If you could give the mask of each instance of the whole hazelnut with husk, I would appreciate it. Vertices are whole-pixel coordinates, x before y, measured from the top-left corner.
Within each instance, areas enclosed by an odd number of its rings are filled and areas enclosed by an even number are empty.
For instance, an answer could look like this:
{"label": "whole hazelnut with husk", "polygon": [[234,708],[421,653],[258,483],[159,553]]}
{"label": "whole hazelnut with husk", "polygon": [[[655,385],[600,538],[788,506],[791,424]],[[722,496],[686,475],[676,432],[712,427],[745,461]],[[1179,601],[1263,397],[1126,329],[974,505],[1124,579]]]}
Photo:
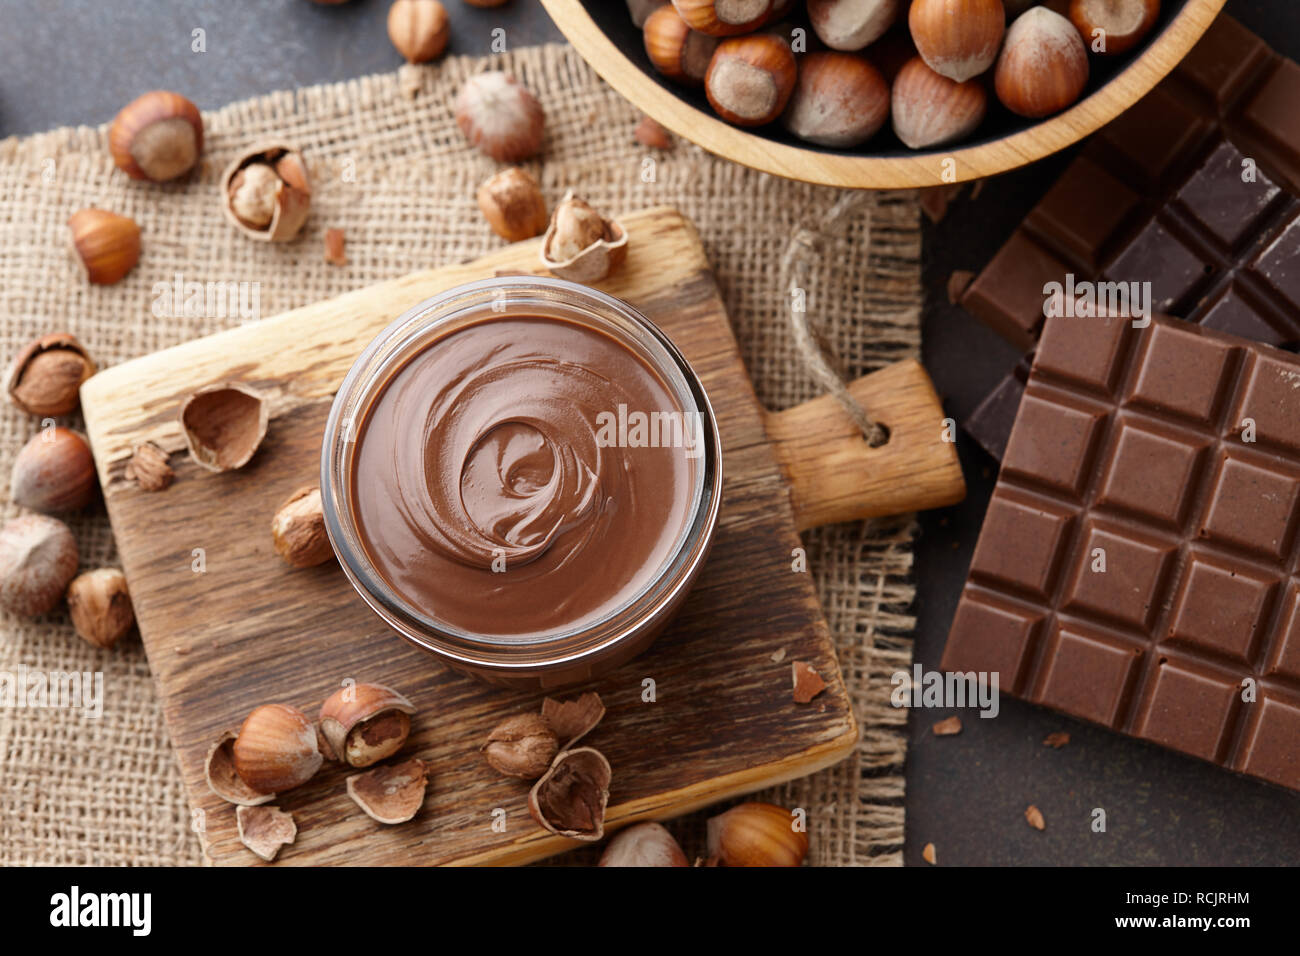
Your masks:
{"label": "whole hazelnut with husk", "polygon": [[358,768],[372,765],[396,753],[406,741],[410,731],[410,718],[417,710],[405,696],[384,685],[361,683],[347,685],[334,692],[322,705],[319,716],[321,735],[327,756]]}
{"label": "whole hazelnut with husk", "polygon": [[198,109],[191,101],[176,93],[161,90],[145,93],[122,109],[111,123],[109,130],[109,148],[116,165],[133,179],[161,182],[174,179],[186,173],[196,165],[203,147],[203,123]]}
{"label": "whole hazelnut with husk", "polygon": [[765,24],[782,5],[776,0],[672,0],[674,6],[682,18],[691,28],[703,33],[716,36],[733,36],[752,32]]}
{"label": "whole hazelnut with husk", "polygon": [[222,799],[232,804],[254,806],[270,802],[276,796],[272,793],[262,794],[249,787],[236,772],[233,761],[233,743],[238,735],[233,731],[226,731],[208,752],[205,762],[205,777],[212,792]]}
{"label": "whole hazelnut with husk", "polygon": [[890,91],[888,83],[875,67],[860,56],[836,52],[819,52],[805,55],[802,59],[794,92],[782,117],[783,126],[801,139],[821,145],[842,148],[860,145],[876,133],[886,121],[890,107]]}
{"label": "whole hazelnut with husk", "polygon": [[718,43],[718,39],[691,29],[670,3],[650,14],[644,25],[643,42],[647,56],[657,72],[678,83],[690,86],[698,86],[704,82],[710,61]]}
{"label": "whole hazelnut with husk", "polygon": [[111,285],[121,280],[139,261],[141,249],[141,232],[139,226],[130,218],[96,208],[86,208],[74,213],[68,221],[73,249],[84,269],[87,278],[92,284]]}
{"label": "whole hazelnut with husk", "polygon": [[312,190],[306,165],[300,152],[285,144],[273,143],[257,147],[235,160],[224,171],[221,181],[223,213],[240,232],[259,241],[289,241],[299,233],[310,212]]}
{"label": "whole hazelnut with husk", "polygon": [[689,863],[680,846],[668,830],[658,823],[646,822],[629,827],[616,834],[607,845],[598,863],[599,867],[688,867]]}
{"label": "whole hazelnut with husk", "polygon": [[431,61],[441,55],[446,48],[449,37],[449,23],[446,9],[439,0],[395,0],[390,7],[387,17],[387,28],[389,37],[394,46],[409,63],[417,64]]}
{"label": "whole hazelnut with husk", "polygon": [[29,440],[15,458],[10,479],[10,495],[15,504],[44,513],[60,513],[78,510],[91,503],[96,494],[97,480],[93,457],[86,439],[78,432],[61,426],[43,429]]}
{"label": "whole hazelnut with husk", "polygon": [[869,45],[884,34],[894,22],[899,12],[899,0],[808,0],[807,9],[810,22],[819,39],[834,51],[858,51]]}
{"label": "whole hazelnut with husk", "polygon": [[554,210],[540,249],[541,264],[560,278],[586,283],[602,280],[617,268],[627,256],[628,234],[617,221],[607,219],[570,189]]}
{"label": "whole hazelnut with husk", "polygon": [[914,57],[899,71],[892,88],[892,123],[896,134],[909,148],[918,149],[954,142],[970,134],[979,126],[987,111],[988,94],[983,83],[975,80],[958,83],[933,71],[920,57]]}
{"label": "whole hazelnut with husk", "polygon": [[477,191],[477,200],[480,210],[495,233],[507,241],[514,242],[538,236],[546,230],[549,219],[545,202],[538,182],[529,172],[518,167],[510,167],[497,173],[484,182]]}
{"label": "whole hazelnut with husk", "polygon": [[169,457],[168,453],[151,442],[140,442],[135,445],[132,457],[128,462],[124,470],[124,476],[127,480],[136,482],[142,490],[151,492],[164,490],[174,481],[174,472],[168,463]]}
{"label": "whole hazelnut with husk", "polygon": [[534,95],[514,77],[501,71],[489,71],[471,77],[464,82],[456,98],[455,114],[459,128],[470,143],[498,162],[516,163],[535,155],[542,146],[545,121],[543,108]]}
{"label": "whole hazelnut with husk", "polygon": [[257,707],[246,718],[232,746],[232,760],[237,774],[254,791],[260,793],[277,793],[299,786],[314,776],[324,759],[318,748],[316,728],[300,710],[286,704],[270,704]]}
{"label": "whole hazelnut with husk", "polygon": [[799,866],[808,852],[808,835],[804,832],[795,830],[793,817],[790,811],[775,805],[757,802],[741,804],[709,820],[707,826],[708,851],[710,857],[727,866]]}
{"label": "whole hazelnut with husk", "polygon": [[67,333],[55,333],[43,336],[29,343],[15,356],[6,374],[6,390],[12,403],[27,414],[50,417],[72,414],[79,406],[79,386],[96,372],[96,367],[85,348],[75,337]]}
{"label": "whole hazelnut with husk", "polygon": [[68,587],[67,598],[71,621],[78,634],[89,643],[102,649],[112,648],[131,628],[135,620],[133,609],[124,574],[116,568],[101,568],[79,574]]}
{"label": "whole hazelnut with husk", "polygon": [[23,616],[37,616],[53,609],[61,600],[78,569],[77,544],[71,531],[62,521],[42,515],[23,515],[8,522],[0,530],[0,605],[11,612]]}
{"label": "whole hazelnut with husk", "polygon": [[530,789],[528,801],[530,813],[535,821],[549,832],[583,842],[596,842],[604,836],[604,819],[612,773],[607,759],[593,748],[585,747],[559,752],[548,772]]}
{"label": "whole hazelnut with husk", "polygon": [[705,90],[708,101],[718,115],[732,124],[747,127],[764,125],[777,118],[785,108],[793,92],[797,77],[797,68],[794,54],[782,38],[762,33],[722,40],[713,54],[705,79]]}
{"label": "whole hazelnut with husk", "polygon": [[1147,34],[1159,16],[1160,0],[1072,0],[1068,10],[1069,18],[1090,50],[1105,55],[1115,55],[1129,51]]}
{"label": "whole hazelnut with husk", "polygon": [[319,565],[333,558],[334,554],[325,527],[320,490],[316,487],[300,488],[283,503],[272,518],[271,529],[273,544],[278,554],[292,567],[303,568]]}
{"label": "whole hazelnut with husk", "polygon": [[191,458],[201,467],[214,473],[241,468],[252,458],[266,433],[269,421],[268,404],[264,396],[253,387],[240,383],[229,383],[204,387],[191,394],[181,405],[178,417]]}
{"label": "whole hazelnut with husk", "polygon": [[548,770],[559,749],[556,733],[544,716],[537,714],[520,714],[501,721],[490,733],[486,742],[480,749],[489,765],[504,775],[529,780],[536,780]]}
{"label": "whole hazelnut with husk", "polygon": [[964,82],[986,71],[996,61],[1006,27],[1005,13],[1001,0],[914,0],[909,12],[909,25],[918,53],[934,71],[957,82]]}
{"label": "whole hazelnut with husk", "polygon": [[561,749],[568,749],[600,723],[606,712],[601,698],[595,692],[587,692],[577,697],[562,702],[549,697],[544,699],[541,712],[556,735]]}
{"label": "whole hazelnut with husk", "polygon": [[1000,101],[1012,112],[1028,118],[1043,118],[1066,108],[1078,99],[1087,84],[1089,67],[1087,51],[1078,32],[1066,18],[1044,7],[1032,7],[1014,21],[1008,30],[995,73],[995,90]]}
{"label": "whole hazelnut with husk", "polygon": [[276,807],[240,805],[236,810],[237,826],[241,842],[257,856],[267,862],[273,862],[282,847],[295,842],[297,829],[292,815]]}
{"label": "whole hazelnut with husk", "polygon": [[427,784],[427,768],[420,759],[411,759],[394,765],[378,767],[346,778],[346,789],[349,796],[364,812],[379,823],[393,825],[410,821],[423,805]]}

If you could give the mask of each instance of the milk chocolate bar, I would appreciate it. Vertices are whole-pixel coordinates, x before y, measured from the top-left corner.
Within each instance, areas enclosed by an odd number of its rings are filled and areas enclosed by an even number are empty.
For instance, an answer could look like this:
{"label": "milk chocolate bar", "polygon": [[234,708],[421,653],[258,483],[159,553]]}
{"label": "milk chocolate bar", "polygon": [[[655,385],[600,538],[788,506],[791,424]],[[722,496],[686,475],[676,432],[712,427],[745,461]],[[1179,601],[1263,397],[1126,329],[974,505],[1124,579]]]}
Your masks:
{"label": "milk chocolate bar", "polygon": [[[1223,15],[1167,80],[1096,135],[962,295],[961,304],[1013,343],[1031,350],[1042,326],[1047,284],[1150,283],[1150,309],[1274,345],[1289,347],[1300,341],[1300,269],[1289,265],[1300,249],[1300,66],[1275,54],[1261,39]],[[1017,383],[1008,377],[967,422],[967,430],[998,458],[998,439],[1010,430]]]}
{"label": "milk chocolate bar", "polygon": [[1047,320],[942,659],[945,671],[998,672],[1001,691],[1300,791],[1300,544],[1300,358],[1287,352],[1176,319],[1157,318],[1145,329],[1124,318],[1057,318]]}

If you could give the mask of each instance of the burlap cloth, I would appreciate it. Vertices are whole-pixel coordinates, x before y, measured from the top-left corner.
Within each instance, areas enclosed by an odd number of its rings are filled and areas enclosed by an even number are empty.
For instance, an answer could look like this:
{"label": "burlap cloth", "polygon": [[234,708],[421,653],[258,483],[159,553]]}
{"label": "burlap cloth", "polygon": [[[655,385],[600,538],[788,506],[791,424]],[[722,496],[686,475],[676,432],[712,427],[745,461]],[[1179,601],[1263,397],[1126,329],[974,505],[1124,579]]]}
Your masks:
{"label": "burlap cloth", "polygon": [[[206,160],[197,182],[162,187],[128,182],[110,163],[104,127],[67,129],[0,143],[0,350],[6,358],[33,336],[60,329],[76,333],[103,367],[236,324],[237,318],[157,318],[151,310],[157,281],[260,281],[263,317],[418,269],[474,257],[499,245],[476,211],[475,188],[496,166],[465,145],[448,105],[464,77],[485,68],[485,61],[456,57],[424,71],[422,94],[413,101],[401,96],[396,73],[256,98],[206,114]],[[134,635],[110,653],[93,650],[59,612],[41,620],[0,619],[0,670],[104,671],[105,699],[102,719],[84,719],[71,711],[0,708],[0,864],[196,864],[201,856],[143,649]],[[818,390],[795,351],[787,321],[790,303],[776,268],[795,229],[817,224],[840,194],[759,174],[681,142],[668,154],[654,154],[632,139],[638,114],[567,46],[522,49],[492,61],[517,74],[546,105],[548,140],[537,172],[550,202],[572,185],[610,212],[673,203],[698,224],[719,279],[738,340],[761,399],[774,408],[812,398]],[[889,674],[911,664],[911,522],[904,518],[885,525],[832,527],[807,535],[810,561],[862,728],[861,742],[851,760],[766,795],[776,802],[808,809],[813,864],[898,864],[901,856],[905,713],[888,706]],[[826,246],[824,261],[809,274],[809,308],[847,374],[858,375],[919,351],[920,245],[918,208],[911,195],[882,195]],[[303,147],[316,180],[313,214],[300,241],[271,248],[241,236],[219,215],[216,180],[238,150],[271,137]],[[66,219],[90,204],[128,214],[143,226],[145,255],[133,273],[116,287],[91,287],[66,252]],[[85,568],[116,563],[111,529],[101,507],[71,520]],[[0,412],[0,473],[39,423],[7,405]],[[348,264],[340,269],[322,262],[322,232],[330,226],[346,230]],[[703,819],[699,814],[672,825],[689,846],[697,845]],[[654,182],[643,181],[646,156],[656,162]],[[17,513],[4,495],[3,518]]]}

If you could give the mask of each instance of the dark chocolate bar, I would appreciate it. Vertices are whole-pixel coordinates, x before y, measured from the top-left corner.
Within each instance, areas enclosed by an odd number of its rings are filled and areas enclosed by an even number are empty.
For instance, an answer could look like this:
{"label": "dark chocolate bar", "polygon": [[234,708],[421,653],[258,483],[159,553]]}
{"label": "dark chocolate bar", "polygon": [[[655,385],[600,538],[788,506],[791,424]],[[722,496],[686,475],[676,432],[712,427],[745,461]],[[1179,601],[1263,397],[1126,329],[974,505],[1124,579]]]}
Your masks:
{"label": "dark chocolate bar", "polygon": [[1293,789],[1300,785],[1300,357],[1180,320],[1157,318],[1145,329],[1128,319],[1052,317],[1045,326],[943,656],[945,671],[998,672],[1002,691]]}
{"label": "dark chocolate bar", "polygon": [[[963,294],[961,304],[1015,344],[1031,350],[1042,326],[1047,283],[1118,283],[1151,282],[1150,309],[1273,345],[1291,346],[1300,341],[1300,269],[1289,263],[1300,251],[1300,68],[1275,54],[1263,41],[1227,16],[1221,16],[1169,78],[1095,136]],[[1009,377],[966,423],[967,430],[997,458],[997,442],[985,442],[982,436],[1005,434],[1011,425],[1006,396],[1017,389]]]}

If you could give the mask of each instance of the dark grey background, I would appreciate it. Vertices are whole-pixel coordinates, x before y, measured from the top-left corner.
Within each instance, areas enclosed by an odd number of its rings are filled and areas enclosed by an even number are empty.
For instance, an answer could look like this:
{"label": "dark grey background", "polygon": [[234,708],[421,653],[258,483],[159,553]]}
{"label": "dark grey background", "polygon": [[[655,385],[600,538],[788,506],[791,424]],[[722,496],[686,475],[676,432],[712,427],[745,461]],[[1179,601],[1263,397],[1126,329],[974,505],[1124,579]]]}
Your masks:
{"label": "dark grey background", "polygon": [[[929,729],[945,712],[913,714],[907,773],[907,860],[918,864],[924,843],[935,842],[941,864],[1293,864],[1300,861],[1300,797],[1006,698],[996,721],[964,714],[965,731],[958,737],[934,738]],[[207,109],[262,92],[394,69],[401,61],[385,36],[386,0],[355,0],[336,7],[297,0],[0,0],[0,135],[24,134],[68,124],[105,122],[131,98],[149,88],[174,88]],[[1068,153],[987,182],[977,201],[959,200],[940,224],[926,227],[925,359],[950,413],[961,420],[1018,356],[996,336],[946,301],[945,282],[953,268],[980,268],[1068,161]],[[968,441],[959,444],[971,494],[961,506],[923,516],[917,567],[919,583],[917,661],[936,669],[995,473],[992,461]],[[485,52],[494,26],[505,26],[513,46],[561,38],[535,0],[515,0],[499,10],[481,10],[447,0],[453,26],[452,53]],[[1228,10],[1286,54],[1300,59],[1300,5],[1286,0],[1229,0]],[[1044,811],[1047,831],[1031,831],[1021,815],[1030,802]],[[1058,752],[1040,743],[1054,730],[1068,730],[1072,743]],[[1089,813],[1098,806],[1107,810],[1108,833],[1092,834]],[[207,32],[207,54],[190,53],[191,31],[200,26]]]}

